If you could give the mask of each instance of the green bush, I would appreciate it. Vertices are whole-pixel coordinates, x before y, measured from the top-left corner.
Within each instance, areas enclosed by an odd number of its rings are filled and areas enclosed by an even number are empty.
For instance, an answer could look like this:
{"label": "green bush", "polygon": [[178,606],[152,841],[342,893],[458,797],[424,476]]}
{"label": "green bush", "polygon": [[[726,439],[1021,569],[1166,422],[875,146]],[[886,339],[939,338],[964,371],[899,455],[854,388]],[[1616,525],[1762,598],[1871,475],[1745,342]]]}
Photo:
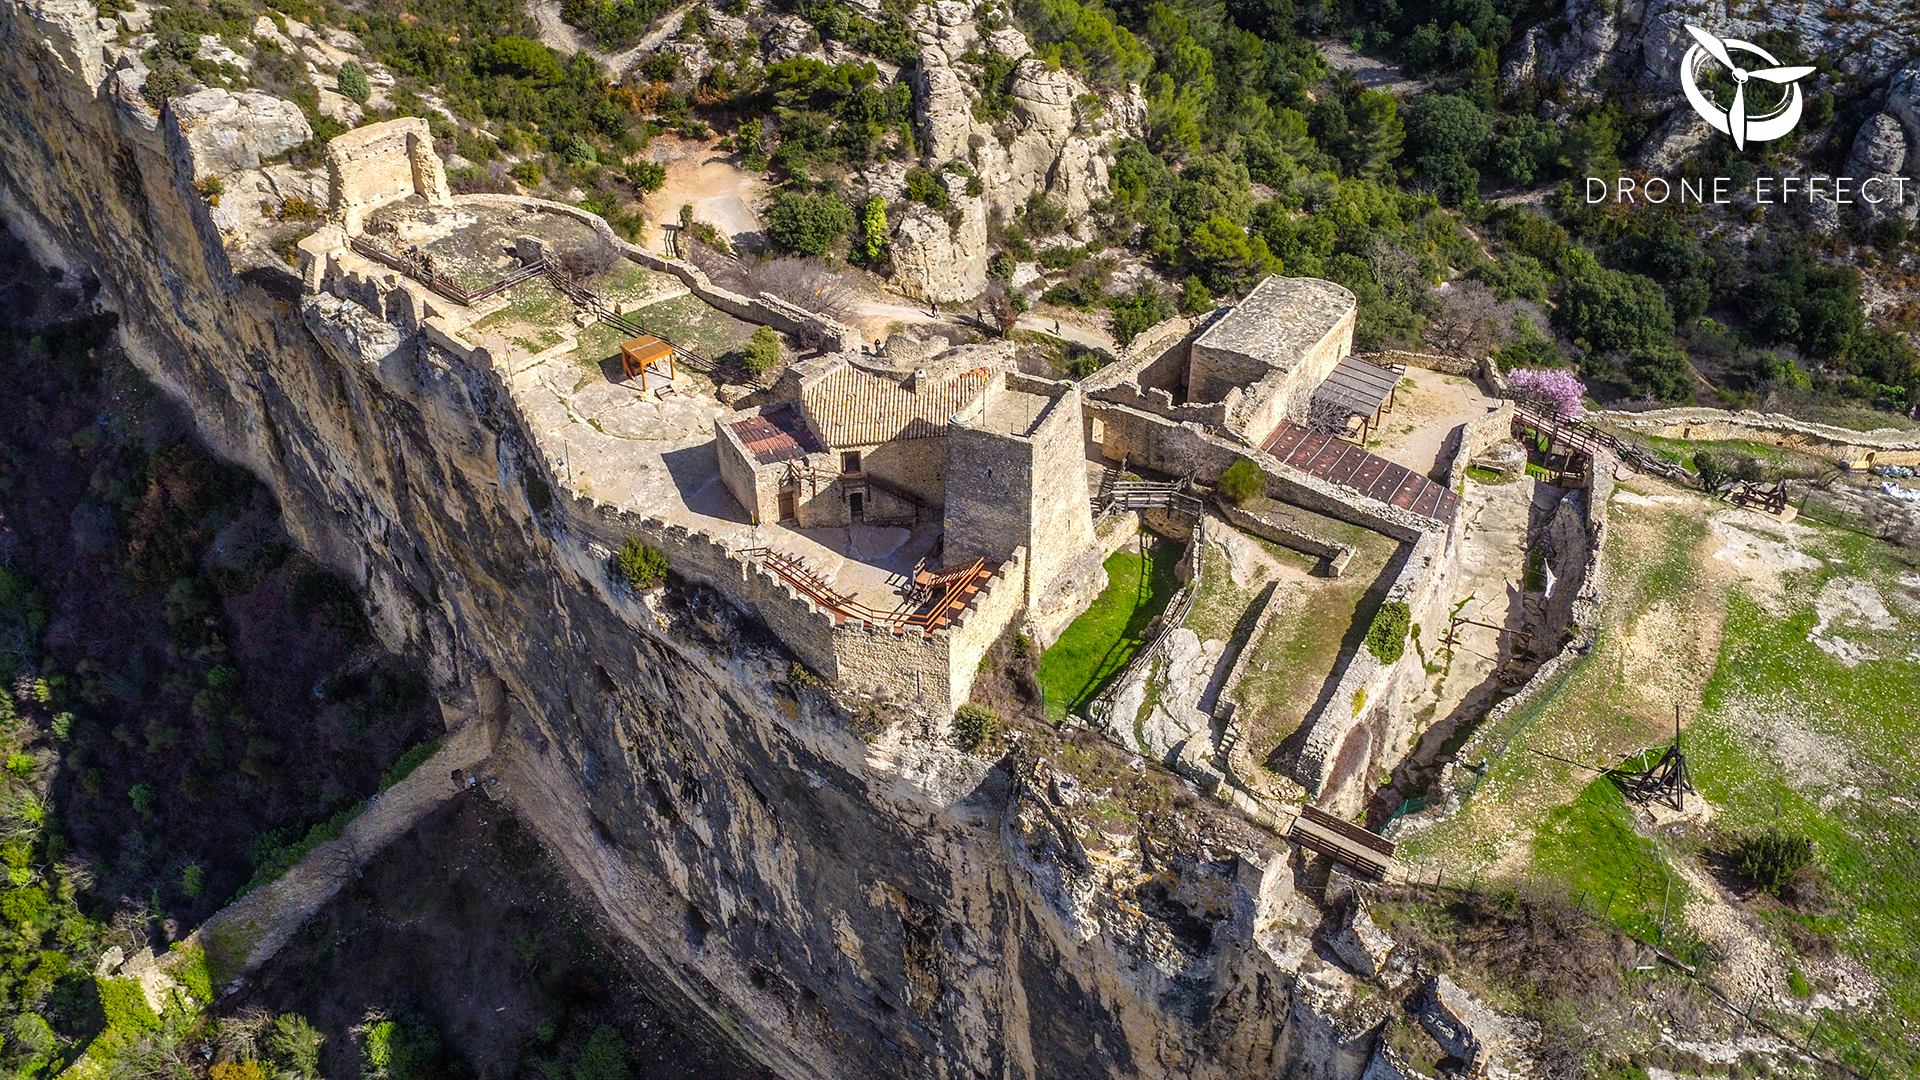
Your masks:
{"label": "green bush", "polygon": [[1239,458],[1222,473],[1216,485],[1217,495],[1229,505],[1240,506],[1261,495],[1265,486],[1265,476],[1259,467],[1248,458]]}
{"label": "green bush", "polygon": [[775,198],[768,212],[768,237],[781,249],[799,254],[821,256],[829,254],[836,241],[850,231],[854,224],[853,212],[837,194],[807,195],[784,191]]}
{"label": "green bush", "polygon": [[1001,722],[999,714],[991,707],[967,702],[957,710],[954,717],[954,740],[960,748],[969,752],[976,750],[999,731]]}
{"label": "green bush", "polygon": [[1767,893],[1777,895],[1803,872],[1812,861],[1813,849],[1811,839],[1770,826],[1742,835],[1734,852],[1735,862],[1741,874],[1757,888]]}
{"label": "green bush", "polygon": [[341,65],[338,73],[337,84],[339,92],[344,96],[358,103],[365,103],[371,95],[371,86],[367,73],[363,67],[354,61],[349,60]]}
{"label": "green bush", "polygon": [[663,552],[635,538],[629,537],[613,558],[615,573],[636,590],[652,588],[664,582],[668,567],[666,557]]}
{"label": "green bush", "polygon": [[1404,654],[1407,637],[1411,628],[1411,614],[1408,605],[1401,601],[1389,601],[1381,605],[1367,632],[1366,643],[1368,650],[1382,662],[1388,664],[1394,663]]}
{"label": "green bush", "polygon": [[758,376],[776,368],[781,360],[778,337],[770,327],[762,326],[757,328],[747,343],[740,349],[740,357],[745,367]]}

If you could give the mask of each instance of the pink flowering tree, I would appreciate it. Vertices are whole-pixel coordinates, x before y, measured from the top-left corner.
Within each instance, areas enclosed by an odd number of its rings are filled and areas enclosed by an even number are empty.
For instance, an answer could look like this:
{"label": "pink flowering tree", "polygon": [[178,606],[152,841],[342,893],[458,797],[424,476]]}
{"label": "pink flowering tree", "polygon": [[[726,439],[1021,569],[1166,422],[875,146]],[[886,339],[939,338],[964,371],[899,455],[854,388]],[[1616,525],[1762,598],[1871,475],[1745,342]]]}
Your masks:
{"label": "pink flowering tree", "polygon": [[1583,401],[1587,388],[1572,372],[1561,369],[1518,369],[1507,374],[1508,391],[1514,398],[1531,405],[1553,417],[1565,420],[1577,419],[1584,411]]}

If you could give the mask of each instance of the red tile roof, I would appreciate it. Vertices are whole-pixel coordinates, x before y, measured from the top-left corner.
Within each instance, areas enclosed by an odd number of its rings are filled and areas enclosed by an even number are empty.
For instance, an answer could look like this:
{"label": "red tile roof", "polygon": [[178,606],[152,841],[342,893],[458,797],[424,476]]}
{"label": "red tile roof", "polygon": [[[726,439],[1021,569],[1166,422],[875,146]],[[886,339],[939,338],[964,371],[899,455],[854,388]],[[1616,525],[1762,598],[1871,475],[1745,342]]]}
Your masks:
{"label": "red tile roof", "polygon": [[1287,464],[1319,478],[1447,525],[1453,521],[1458,505],[1458,496],[1447,488],[1400,465],[1368,453],[1328,433],[1283,421],[1265,443],[1263,448]]}
{"label": "red tile roof", "polygon": [[944,436],[948,418],[977,400],[992,373],[978,368],[941,381],[922,380],[912,386],[842,363],[802,387],[801,395],[808,414],[823,439],[832,447],[871,446],[897,439]]}
{"label": "red tile roof", "polygon": [[824,451],[798,411],[789,404],[783,404],[768,411],[731,422],[729,426],[760,464],[772,464]]}

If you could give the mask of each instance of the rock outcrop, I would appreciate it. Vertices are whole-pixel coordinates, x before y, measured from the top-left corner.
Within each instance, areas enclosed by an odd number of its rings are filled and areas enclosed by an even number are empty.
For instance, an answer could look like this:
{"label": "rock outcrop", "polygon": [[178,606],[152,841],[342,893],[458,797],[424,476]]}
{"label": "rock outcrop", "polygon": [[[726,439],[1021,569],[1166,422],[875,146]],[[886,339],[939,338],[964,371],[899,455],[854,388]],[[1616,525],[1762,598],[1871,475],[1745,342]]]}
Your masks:
{"label": "rock outcrop", "polygon": [[[1356,978],[1317,960],[1305,943],[1318,911],[1294,893],[1287,849],[1233,822],[1128,848],[1076,819],[1070,787],[1017,760],[999,769],[901,721],[870,745],[851,734],[843,709],[795,676],[791,659],[748,619],[697,585],[640,598],[610,578],[606,559],[631,522],[568,489],[554,449],[533,437],[509,374],[381,314],[386,297],[307,293],[262,241],[280,227],[235,204],[232,235],[191,182],[196,153],[285,187],[322,181],[257,167],[265,145],[212,119],[176,132],[138,98],[132,64],[101,41],[93,6],[2,0],[0,17],[0,210],[44,260],[96,278],[138,364],[189,412],[211,448],[256,474],[274,493],[293,541],[361,586],[379,637],[422,658],[448,710],[500,725],[499,750],[480,768],[654,974],[740,1047],[786,1077],[1357,1077],[1373,1058],[1375,1019],[1351,1020]],[[983,228],[984,209],[962,213],[962,229]]]}
{"label": "rock outcrop", "polygon": [[[941,301],[972,299],[985,287],[984,251],[972,238],[984,239],[986,221],[1007,219],[1037,191],[1062,207],[1076,237],[1091,236],[1091,207],[1110,192],[1108,170],[1112,141],[1144,131],[1145,107],[1138,90],[1097,96],[1071,72],[1051,67],[1032,56],[1026,36],[1007,26],[980,36],[974,8],[956,0],[916,8],[916,32],[922,47],[921,62],[909,73],[926,167],[938,169],[959,161],[969,166],[982,181],[981,217],[976,225],[968,211],[955,220],[950,237],[939,237],[931,219],[916,211],[904,217],[894,238],[896,283],[913,295]],[[1017,62],[1004,90],[1010,105],[1003,120],[985,120],[974,112],[981,95],[974,79],[985,76],[982,67],[962,59],[983,50]],[[1102,123],[1089,124],[1087,109],[1098,100]]]}
{"label": "rock outcrop", "polygon": [[1677,99],[1679,62],[1693,41],[1684,28],[1690,23],[1729,37],[1754,41],[1775,32],[1798,40],[1802,48],[1848,75],[1872,82],[1887,76],[1920,50],[1920,31],[1899,7],[1865,5],[1848,8],[1802,0],[1728,12],[1724,5],[1709,5],[1699,0],[1567,0],[1558,17],[1536,24],[1521,35],[1504,60],[1503,77],[1516,81],[1537,78],[1562,85],[1569,94],[1597,98],[1605,87]]}
{"label": "rock outcrop", "polygon": [[235,92],[218,88],[206,88],[168,100],[165,116],[188,154],[194,179],[203,179],[260,168],[264,162],[312,139],[312,128],[296,104],[256,91]]}
{"label": "rock outcrop", "polygon": [[1920,211],[1912,192],[1907,192],[1903,200],[1896,202],[1891,194],[1901,189],[1895,181],[1914,172],[1907,133],[1898,119],[1889,113],[1879,113],[1870,118],[1858,132],[1847,157],[1844,175],[1853,177],[1857,183],[1873,178],[1881,181],[1882,201],[1859,203],[1859,212],[1870,228],[1888,220],[1901,219],[1912,222]]}

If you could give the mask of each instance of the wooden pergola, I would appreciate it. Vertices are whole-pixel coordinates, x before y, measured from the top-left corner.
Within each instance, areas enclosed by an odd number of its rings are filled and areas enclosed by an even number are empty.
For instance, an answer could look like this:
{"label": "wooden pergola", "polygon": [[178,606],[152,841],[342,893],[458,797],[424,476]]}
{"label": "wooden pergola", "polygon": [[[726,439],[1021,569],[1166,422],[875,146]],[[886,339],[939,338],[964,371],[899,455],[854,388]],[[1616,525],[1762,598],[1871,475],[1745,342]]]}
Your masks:
{"label": "wooden pergola", "polygon": [[639,377],[645,386],[645,374],[650,367],[657,371],[664,361],[667,380],[671,382],[676,375],[675,351],[672,345],[650,335],[642,335],[625,342],[621,347],[622,366],[625,377],[629,379]]}

